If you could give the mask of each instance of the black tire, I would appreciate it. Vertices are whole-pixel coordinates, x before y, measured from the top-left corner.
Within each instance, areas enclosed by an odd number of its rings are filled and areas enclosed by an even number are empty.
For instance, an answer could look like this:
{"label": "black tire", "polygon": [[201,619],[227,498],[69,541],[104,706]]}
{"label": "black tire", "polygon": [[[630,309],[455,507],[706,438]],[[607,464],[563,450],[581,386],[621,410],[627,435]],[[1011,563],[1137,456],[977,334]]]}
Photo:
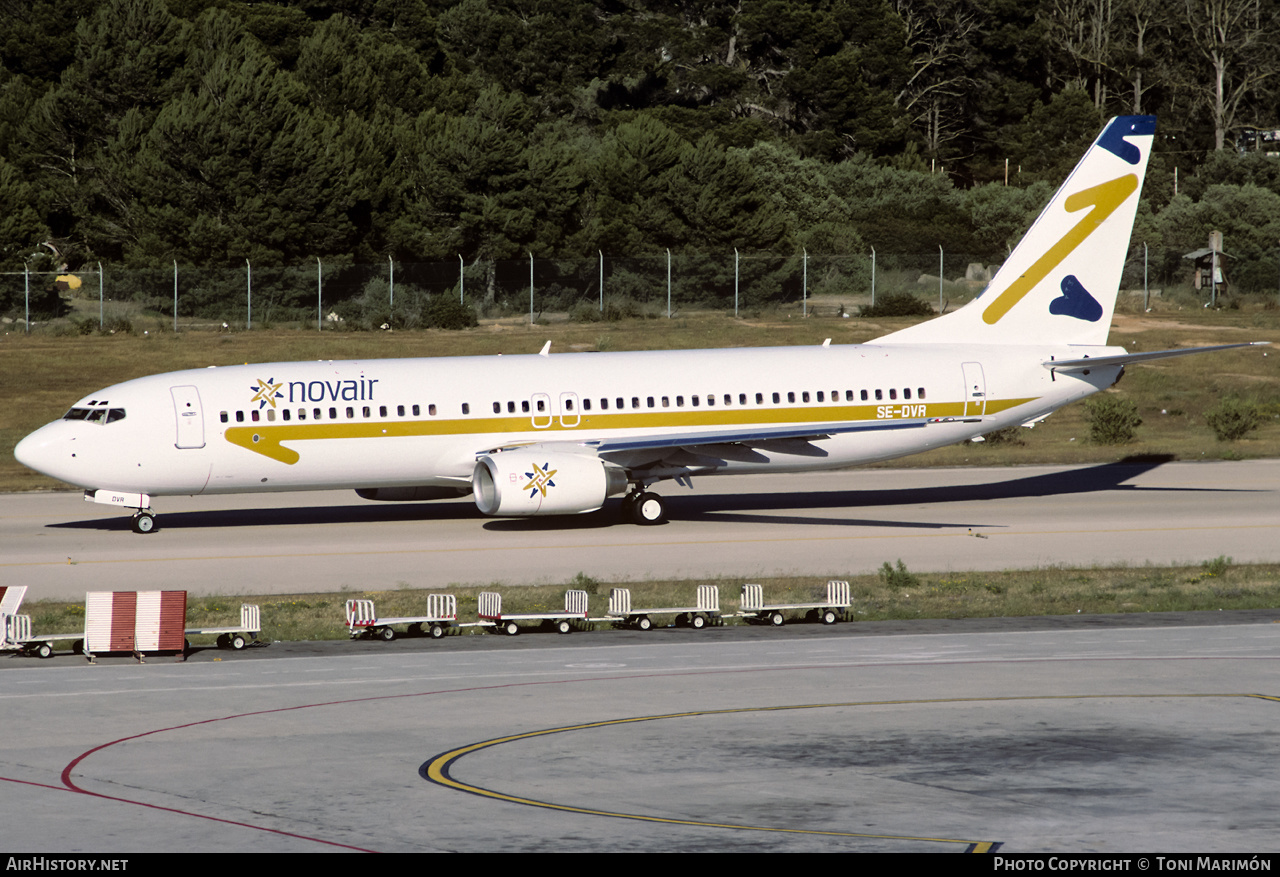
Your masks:
{"label": "black tire", "polygon": [[643,631],[651,630],[653,624],[652,620],[647,616],[640,616],[635,623],[636,628]]}
{"label": "black tire", "polygon": [[157,529],[156,525],[155,516],[149,512],[140,512],[134,516],[131,527],[135,533],[144,534],[153,532]]}
{"label": "black tire", "polygon": [[779,627],[785,623],[785,619],[781,611],[776,611],[771,613],[768,620],[772,626]]}
{"label": "black tire", "polygon": [[37,656],[43,659],[51,657],[53,652],[51,644],[47,643],[41,643],[35,648],[34,652]]}
{"label": "black tire", "polygon": [[247,643],[245,636],[239,633],[230,635],[229,640],[229,645],[231,649],[237,651],[242,650],[246,647]]}
{"label": "black tire", "polygon": [[513,621],[509,621],[504,624],[503,627],[507,635],[512,636],[518,635],[520,631],[519,626]]}
{"label": "black tire", "polygon": [[705,616],[699,614],[695,614],[690,617],[689,623],[691,627],[695,629],[702,629],[707,625],[707,620]]}
{"label": "black tire", "polygon": [[567,620],[561,620],[556,623],[556,628],[557,632],[563,635],[568,634],[572,631],[572,624]]}
{"label": "black tire", "polygon": [[229,647],[229,635],[225,634],[219,634],[216,640],[216,646],[221,649],[225,649]]}
{"label": "black tire", "polygon": [[434,639],[438,639],[445,636],[446,630],[444,626],[439,624],[432,624],[429,629],[430,636]]}
{"label": "black tire", "polygon": [[838,621],[838,614],[833,610],[828,609],[822,610],[821,617],[822,624],[833,625]]}
{"label": "black tire", "polygon": [[383,627],[377,631],[377,636],[383,640],[389,642],[394,640],[396,636],[395,631],[389,627]]}

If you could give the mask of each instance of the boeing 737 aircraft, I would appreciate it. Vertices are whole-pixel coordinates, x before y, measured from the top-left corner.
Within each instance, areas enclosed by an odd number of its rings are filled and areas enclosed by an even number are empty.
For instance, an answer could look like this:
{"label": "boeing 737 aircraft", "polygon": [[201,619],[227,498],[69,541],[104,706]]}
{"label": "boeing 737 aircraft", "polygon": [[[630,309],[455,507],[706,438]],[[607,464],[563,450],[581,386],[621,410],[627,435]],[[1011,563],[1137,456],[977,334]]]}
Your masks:
{"label": "boeing 737 aircraft", "polygon": [[422,500],[471,494],[486,515],[519,516],[585,513],[601,508],[609,496],[622,494],[627,518],[647,525],[665,520],[665,500],[648,489],[657,481],[726,473],[807,471],[890,459],[965,440],[1011,425],[1027,424],[1112,385],[1129,363],[1239,345],[1133,354],[1105,346],[1155,128],[1155,117],[1137,116],[1112,119],[980,297],[957,311],[864,344],[789,348],[558,354],[512,356],[272,363],[181,371],[127,381],[96,392],[17,444],[15,456],[32,469],[86,489],[85,499],[134,510],[134,531],[155,530],[152,496],[353,488],[367,500]]}

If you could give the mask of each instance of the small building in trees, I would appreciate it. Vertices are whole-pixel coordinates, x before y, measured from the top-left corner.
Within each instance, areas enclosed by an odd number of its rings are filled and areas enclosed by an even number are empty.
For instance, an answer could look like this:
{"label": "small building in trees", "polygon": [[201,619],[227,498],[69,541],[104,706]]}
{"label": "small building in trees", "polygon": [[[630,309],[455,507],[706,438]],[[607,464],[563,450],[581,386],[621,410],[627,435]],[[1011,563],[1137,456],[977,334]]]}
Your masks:
{"label": "small building in trees", "polygon": [[1222,250],[1222,234],[1219,230],[1210,233],[1209,246],[1184,254],[1183,258],[1192,261],[1194,267],[1193,286],[1197,291],[1207,288],[1211,290],[1210,303],[1216,303],[1217,294],[1227,286],[1226,270],[1226,261],[1231,257]]}

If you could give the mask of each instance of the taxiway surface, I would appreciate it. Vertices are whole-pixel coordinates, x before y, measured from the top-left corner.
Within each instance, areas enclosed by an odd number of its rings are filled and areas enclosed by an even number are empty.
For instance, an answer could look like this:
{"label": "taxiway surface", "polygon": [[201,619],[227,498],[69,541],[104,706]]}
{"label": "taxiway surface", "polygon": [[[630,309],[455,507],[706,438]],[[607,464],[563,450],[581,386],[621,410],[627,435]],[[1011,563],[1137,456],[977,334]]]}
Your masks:
{"label": "taxiway surface", "polygon": [[6,584],[31,586],[28,598],[80,599],[87,590],[174,588],[197,594],[257,594],[375,588],[562,582],[581,572],[605,581],[789,574],[831,578],[869,572],[900,558],[914,571],[986,570],[1054,565],[1199,563],[1225,554],[1239,563],[1280,561],[1280,460],[962,469],[861,469],[822,473],[696,479],[693,491],[667,484],[671,522],[651,528],[618,523],[617,499],[598,512],[582,516],[518,520],[482,518],[469,499],[421,504],[370,503],[347,491],[156,499],[160,531],[143,536],[130,532],[127,514],[83,502],[77,493],[20,494],[0,497],[0,575]]}
{"label": "taxiway surface", "polygon": [[0,820],[10,853],[354,851],[440,852],[645,851],[885,851],[1258,852],[1273,851],[1280,824],[1273,795],[1280,782],[1279,624],[1213,614],[1214,625],[1138,626],[1123,618],[1070,622],[1066,629],[993,629],[956,622],[947,633],[880,635],[875,624],[615,633],[325,644],[326,653],[294,658],[277,646],[226,655],[202,652],[189,661],[108,659],[92,667],[76,659],[0,659]]}

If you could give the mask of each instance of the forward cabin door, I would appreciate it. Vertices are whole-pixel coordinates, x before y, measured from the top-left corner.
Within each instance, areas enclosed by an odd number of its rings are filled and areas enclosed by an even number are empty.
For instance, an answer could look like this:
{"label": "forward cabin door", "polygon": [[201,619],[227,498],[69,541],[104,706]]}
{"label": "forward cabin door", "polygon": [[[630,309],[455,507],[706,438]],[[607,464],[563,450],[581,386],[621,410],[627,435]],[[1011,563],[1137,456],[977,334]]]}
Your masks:
{"label": "forward cabin door", "polygon": [[984,375],[981,364],[976,362],[968,362],[962,364],[965,387],[965,397],[964,416],[980,416],[985,414],[986,400],[986,387]]}
{"label": "forward cabin door", "polygon": [[176,420],[176,447],[180,449],[196,449],[205,447],[202,408],[197,388],[193,386],[176,386],[171,388]]}

